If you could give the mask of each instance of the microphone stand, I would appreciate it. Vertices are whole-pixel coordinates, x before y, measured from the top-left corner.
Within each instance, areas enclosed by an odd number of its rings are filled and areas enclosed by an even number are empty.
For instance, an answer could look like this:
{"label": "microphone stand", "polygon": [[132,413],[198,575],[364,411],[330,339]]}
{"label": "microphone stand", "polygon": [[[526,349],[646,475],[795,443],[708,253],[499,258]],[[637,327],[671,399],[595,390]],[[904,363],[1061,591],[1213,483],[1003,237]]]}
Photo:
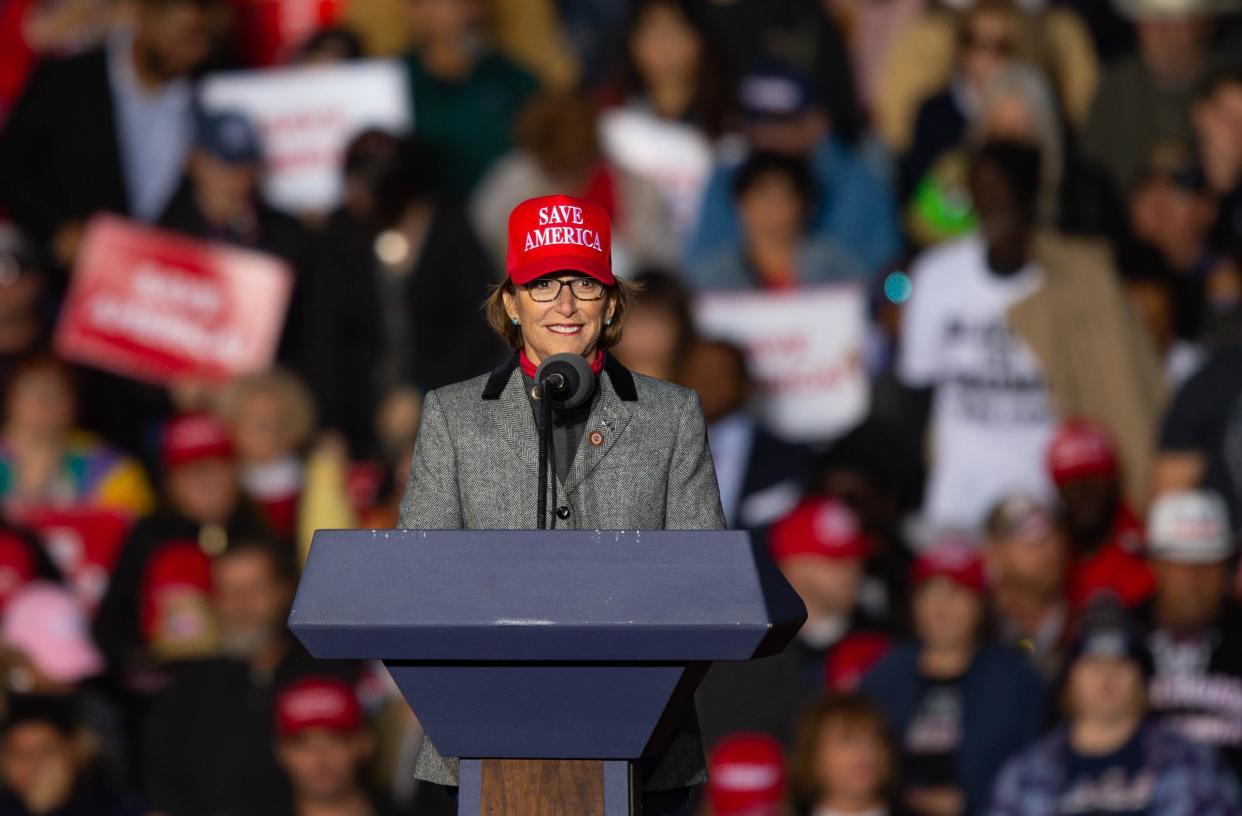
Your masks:
{"label": "microphone stand", "polygon": [[539,489],[537,502],[538,522],[538,529],[548,529],[548,493],[550,488],[553,515],[551,526],[555,529],[555,517],[557,489],[557,482],[552,424],[552,408],[549,384],[545,381],[536,384],[541,418],[539,433],[538,475]]}

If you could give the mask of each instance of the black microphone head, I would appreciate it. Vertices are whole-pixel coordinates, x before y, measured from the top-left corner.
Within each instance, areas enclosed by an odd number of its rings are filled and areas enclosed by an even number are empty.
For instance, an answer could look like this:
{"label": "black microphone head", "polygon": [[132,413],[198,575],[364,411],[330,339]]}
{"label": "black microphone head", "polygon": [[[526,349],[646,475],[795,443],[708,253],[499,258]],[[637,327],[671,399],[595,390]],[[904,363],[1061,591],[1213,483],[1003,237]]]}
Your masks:
{"label": "black microphone head", "polygon": [[542,386],[544,399],[551,399],[553,409],[562,410],[576,408],[586,403],[594,392],[595,376],[590,365],[582,356],[570,353],[561,353],[550,356],[541,362],[536,372],[535,381]]}

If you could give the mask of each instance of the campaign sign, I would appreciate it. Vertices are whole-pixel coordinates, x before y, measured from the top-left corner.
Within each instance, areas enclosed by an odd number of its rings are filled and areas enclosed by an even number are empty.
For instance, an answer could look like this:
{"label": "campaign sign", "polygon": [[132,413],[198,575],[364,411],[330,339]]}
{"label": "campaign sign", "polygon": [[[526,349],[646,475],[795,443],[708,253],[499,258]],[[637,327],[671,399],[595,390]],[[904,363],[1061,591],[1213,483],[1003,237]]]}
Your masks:
{"label": "campaign sign", "polygon": [[775,433],[792,440],[810,441],[827,439],[847,431],[864,417],[869,407],[869,381],[863,356],[867,327],[864,291],[859,285],[843,284],[802,288],[786,292],[705,293],[695,298],[696,325],[705,336],[725,339],[745,349],[753,376],[763,392],[763,415]]}
{"label": "campaign sign", "polygon": [[85,507],[31,507],[9,512],[14,520],[38,533],[49,556],[64,577],[70,589],[88,611],[94,611],[104,597],[122,548],[131,527],[131,521],[123,514],[115,511]]}
{"label": "campaign sign", "polygon": [[375,128],[395,133],[405,132],[413,125],[406,71],[394,61],[376,60],[329,66],[312,66],[221,73],[207,77],[201,87],[201,102],[208,112],[236,112],[248,116],[259,128],[265,161],[264,195],[273,206],[295,212],[323,212],[333,209],[341,199],[343,184],[343,154],[351,139],[365,129]]}
{"label": "campaign sign", "polygon": [[273,360],[289,299],[293,274],[288,265],[273,256],[220,244],[204,242],[108,216],[98,216],[89,225],[55,334],[55,349],[66,358],[133,378],[163,385],[179,377],[221,380],[267,368]]}

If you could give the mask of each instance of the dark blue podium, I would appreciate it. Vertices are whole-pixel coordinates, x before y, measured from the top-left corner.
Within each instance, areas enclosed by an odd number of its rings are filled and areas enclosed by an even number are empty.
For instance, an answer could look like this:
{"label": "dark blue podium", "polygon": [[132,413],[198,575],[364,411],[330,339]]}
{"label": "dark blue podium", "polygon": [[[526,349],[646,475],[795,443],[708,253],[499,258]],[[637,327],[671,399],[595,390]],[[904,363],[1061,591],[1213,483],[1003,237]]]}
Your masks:
{"label": "dark blue podium", "polygon": [[[747,533],[706,531],[516,531],[322,530],[315,535],[289,620],[293,633],[316,658],[382,659],[441,755],[462,757],[459,814],[572,812],[628,815],[637,804],[634,760],[659,752],[691,703],[693,692],[711,661],[752,659],[780,652],[805,621],[805,607],[765,555],[755,553]],[[552,807],[550,801],[570,796],[575,804]],[[557,766],[522,760],[557,760]]]}

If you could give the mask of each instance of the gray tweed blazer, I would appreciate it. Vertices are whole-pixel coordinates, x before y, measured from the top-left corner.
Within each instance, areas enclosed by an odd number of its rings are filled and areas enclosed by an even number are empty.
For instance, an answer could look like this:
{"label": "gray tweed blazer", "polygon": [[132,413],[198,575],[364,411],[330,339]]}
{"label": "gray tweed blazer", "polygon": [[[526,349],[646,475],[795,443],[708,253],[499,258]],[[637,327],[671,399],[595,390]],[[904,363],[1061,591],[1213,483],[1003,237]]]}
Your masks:
{"label": "gray tweed blazer", "polygon": [[[555,522],[559,528],[723,530],[725,522],[698,396],[688,389],[628,371],[609,355],[580,445],[564,482],[558,481],[558,504],[569,507],[569,518]],[[536,529],[538,431],[515,356],[489,374],[431,391],[425,399],[421,424],[400,509],[399,527],[417,529]],[[657,791],[697,784],[707,780],[696,720],[690,715],[661,755],[648,765],[643,789]],[[457,760],[442,757],[426,739],[417,760],[416,777],[439,784],[457,785]]]}

